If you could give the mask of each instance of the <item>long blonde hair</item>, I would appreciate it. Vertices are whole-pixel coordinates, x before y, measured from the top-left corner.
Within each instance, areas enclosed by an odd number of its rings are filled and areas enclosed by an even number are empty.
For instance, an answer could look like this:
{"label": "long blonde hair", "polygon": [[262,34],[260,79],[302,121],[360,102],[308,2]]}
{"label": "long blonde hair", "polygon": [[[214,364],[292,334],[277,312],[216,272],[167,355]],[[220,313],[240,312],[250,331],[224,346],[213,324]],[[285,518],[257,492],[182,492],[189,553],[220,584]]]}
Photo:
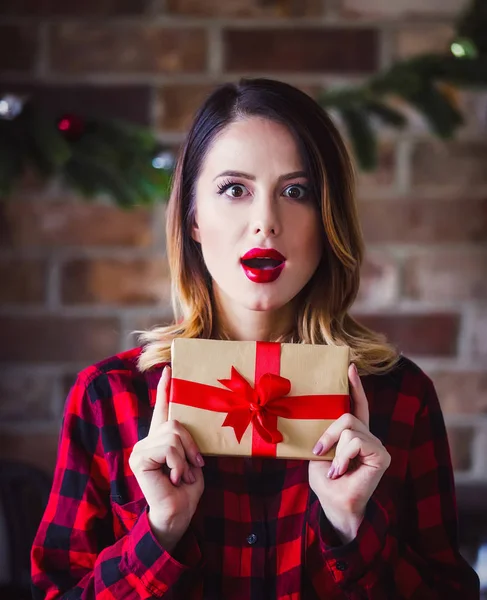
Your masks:
{"label": "long blonde hair", "polygon": [[348,312],[358,293],[364,245],[356,208],[354,168],[344,141],[326,112],[311,97],[284,82],[260,78],[242,80],[220,86],[209,96],[199,110],[179,154],[174,173],[166,220],[167,251],[172,283],[172,301],[175,318],[174,324],[138,333],[143,349],[139,359],[139,368],[144,371],[170,359],[170,346],[174,337],[195,338],[215,338],[215,306],[212,295],[211,279],[204,262],[199,244],[191,236],[195,206],[195,185],[205,156],[213,140],[226,126],[235,120],[252,116],[264,117],[286,125],[294,136],[309,176],[313,194],[318,200],[323,223],[324,252],[316,272],[297,298],[298,306],[293,332],[274,341],[314,344],[349,345],[352,359],[361,374],[385,373],[392,369],[400,358],[397,350],[387,342],[385,336],[370,330],[351,317]]}

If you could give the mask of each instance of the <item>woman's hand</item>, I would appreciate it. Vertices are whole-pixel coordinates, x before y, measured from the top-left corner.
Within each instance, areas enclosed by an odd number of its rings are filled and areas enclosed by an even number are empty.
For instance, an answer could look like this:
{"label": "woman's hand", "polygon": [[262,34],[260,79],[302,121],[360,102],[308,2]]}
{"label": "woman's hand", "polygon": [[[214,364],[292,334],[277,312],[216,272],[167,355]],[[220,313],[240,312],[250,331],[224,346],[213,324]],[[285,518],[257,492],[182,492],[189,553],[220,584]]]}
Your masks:
{"label": "woman's hand", "polygon": [[391,461],[390,455],[380,441],[369,431],[369,412],[367,399],[355,365],[351,364],[348,373],[355,415],[348,413],[335,420],[318,441],[313,451],[317,455],[323,455],[337,442],[334,461],[309,461],[309,485],[316,494],[327,517],[338,533],[344,543],[352,540],[356,534],[364,515],[367,503]]}
{"label": "woman's hand", "polygon": [[171,551],[176,545],[185,532],[194,514],[204,488],[204,481],[201,467],[205,464],[198,448],[187,430],[177,421],[168,419],[168,408],[171,379],[171,368],[165,367],[158,385],[156,400],[148,436],[136,443],[129,459],[129,464],[147,501],[149,508],[149,520],[154,533],[166,550]]}

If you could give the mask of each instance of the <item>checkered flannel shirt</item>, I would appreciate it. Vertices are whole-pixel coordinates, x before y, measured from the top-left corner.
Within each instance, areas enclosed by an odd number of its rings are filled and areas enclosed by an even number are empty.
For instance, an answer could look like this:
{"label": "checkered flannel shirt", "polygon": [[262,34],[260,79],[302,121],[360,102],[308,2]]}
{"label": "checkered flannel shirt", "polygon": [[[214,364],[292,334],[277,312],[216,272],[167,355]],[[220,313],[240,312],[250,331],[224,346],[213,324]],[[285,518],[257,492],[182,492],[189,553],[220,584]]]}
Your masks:
{"label": "checkered flannel shirt", "polygon": [[414,600],[478,599],[479,578],[458,553],[456,504],[449,447],[439,403],[432,381],[406,357],[387,375],[362,377],[370,408],[370,429],[387,447],[393,461],[367,505],[365,517],[354,540],[342,545],[308,483],[308,461],[207,457],[204,470],[205,490],[189,528],[171,554],[158,543],[149,526],[146,502],[127,461],[136,442],[147,436],[162,366],[140,374],[136,365],[140,347],[105,360],[81,372],[71,390],[66,404],[51,495],[32,548],[32,584],[34,599],[67,599],[130,600],[162,597],[166,599],[293,600],[337,599]]}

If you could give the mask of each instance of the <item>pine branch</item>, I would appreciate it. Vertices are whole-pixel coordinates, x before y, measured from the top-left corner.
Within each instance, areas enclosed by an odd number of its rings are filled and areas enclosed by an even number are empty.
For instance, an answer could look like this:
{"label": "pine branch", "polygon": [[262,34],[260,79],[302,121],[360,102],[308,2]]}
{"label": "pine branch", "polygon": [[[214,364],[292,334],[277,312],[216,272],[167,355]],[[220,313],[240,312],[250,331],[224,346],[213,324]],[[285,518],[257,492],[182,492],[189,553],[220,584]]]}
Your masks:
{"label": "pine branch", "polygon": [[318,102],[326,109],[334,108],[343,117],[354,146],[360,166],[365,170],[372,170],[377,164],[377,143],[373,129],[366,122],[376,116],[388,125],[398,128],[404,128],[407,123],[406,117],[387,103],[391,96],[399,97],[423,114],[435,134],[443,138],[451,138],[458,127],[464,123],[463,116],[445,93],[441,91],[440,83],[446,83],[464,87],[472,87],[476,85],[487,85],[487,57],[480,57],[476,59],[459,59],[449,55],[428,54],[395,64],[388,70],[373,77],[364,85],[327,91],[318,98]]}
{"label": "pine branch", "polygon": [[342,118],[347,129],[356,154],[361,165],[366,169],[371,169],[377,162],[377,140],[370,123],[367,113],[363,109],[356,107],[347,107],[340,110]]}
{"label": "pine branch", "polygon": [[404,128],[407,124],[407,120],[405,116],[397,110],[392,108],[382,101],[373,99],[375,100],[365,101],[364,106],[367,112],[381,120],[385,124],[398,128]]}
{"label": "pine branch", "polygon": [[88,197],[92,198],[101,193],[106,193],[117,199],[117,204],[124,208],[134,207],[139,204],[139,196],[123,177],[108,165],[107,165],[85,155],[81,156],[74,156],[72,160],[67,164],[63,172],[65,179],[73,187],[81,192]]}
{"label": "pine branch", "polygon": [[152,162],[159,145],[151,132],[133,125],[111,119],[87,120],[80,135],[63,135],[53,120],[38,112],[33,104],[27,103],[20,114],[14,120],[0,119],[0,193],[5,196],[12,190],[15,180],[20,177],[25,167],[31,166],[44,178],[59,176],[88,199],[93,198],[100,194],[109,194],[119,206],[129,207],[141,204],[149,204],[167,197],[171,175],[167,170],[153,168]]}
{"label": "pine branch", "polygon": [[457,32],[459,37],[467,38],[473,40],[478,50],[481,55],[487,55],[487,38],[486,34],[487,22],[487,3],[483,0],[472,0],[459,17],[457,24]]}
{"label": "pine branch", "polygon": [[24,165],[21,154],[17,150],[17,149],[9,144],[7,139],[3,137],[0,128],[0,199],[8,196],[12,191],[15,180],[21,176],[24,169]]}
{"label": "pine branch", "polygon": [[[44,177],[60,176],[89,199],[101,193],[109,194],[117,204],[126,207],[142,204],[149,204],[168,197],[172,174],[170,169],[155,169],[152,163],[159,150],[159,144],[150,131],[125,122],[111,119],[96,119],[86,120],[79,135],[74,131],[61,133],[53,120],[37,112],[35,105],[27,102],[20,114],[11,120],[0,117],[0,195],[7,196],[27,166],[33,167]],[[464,121],[461,113],[445,89],[445,85],[461,88],[483,88],[487,85],[487,0],[474,0],[458,18],[457,37],[458,55],[464,54],[464,59],[449,54],[426,54],[396,63],[386,70],[371,77],[365,84],[328,90],[316,99],[324,108],[336,111],[341,117],[360,165],[364,170],[372,170],[377,164],[378,147],[376,126],[377,122],[402,130],[408,123],[406,116],[392,104],[391,98],[400,99],[422,114],[434,134],[442,138],[450,138]]]}

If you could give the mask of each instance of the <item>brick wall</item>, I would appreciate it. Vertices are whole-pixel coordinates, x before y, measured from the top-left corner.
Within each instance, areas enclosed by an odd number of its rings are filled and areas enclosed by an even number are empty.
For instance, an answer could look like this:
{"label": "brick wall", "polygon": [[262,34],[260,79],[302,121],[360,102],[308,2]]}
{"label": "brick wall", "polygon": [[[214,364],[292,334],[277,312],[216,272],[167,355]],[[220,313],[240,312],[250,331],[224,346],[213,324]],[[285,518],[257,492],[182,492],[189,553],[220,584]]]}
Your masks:
{"label": "brick wall", "polygon": [[[312,94],[336,82],[358,81],[395,60],[420,52],[445,49],[452,33],[453,18],[465,3],[459,0],[176,0],[104,0],[66,3],[58,0],[3,0],[0,9],[0,89],[31,93],[47,110],[114,115],[154,127],[166,142],[178,145],[196,106],[215,83],[250,74],[283,78]],[[457,96],[469,119],[457,138],[445,145],[429,137],[421,117],[412,114],[412,127],[401,135],[385,129],[381,134],[380,167],[375,173],[360,176],[359,199],[368,252],[361,293],[353,312],[384,333],[434,378],[447,420],[458,482],[487,480],[487,242],[487,103],[485,94],[468,92]],[[31,176],[1,207],[0,252],[0,362],[0,455],[23,458],[52,469],[63,402],[76,372],[91,362],[134,344],[130,331],[169,319],[169,285],[163,234],[164,206],[124,213],[105,202],[88,205],[55,183],[43,187]]]}

